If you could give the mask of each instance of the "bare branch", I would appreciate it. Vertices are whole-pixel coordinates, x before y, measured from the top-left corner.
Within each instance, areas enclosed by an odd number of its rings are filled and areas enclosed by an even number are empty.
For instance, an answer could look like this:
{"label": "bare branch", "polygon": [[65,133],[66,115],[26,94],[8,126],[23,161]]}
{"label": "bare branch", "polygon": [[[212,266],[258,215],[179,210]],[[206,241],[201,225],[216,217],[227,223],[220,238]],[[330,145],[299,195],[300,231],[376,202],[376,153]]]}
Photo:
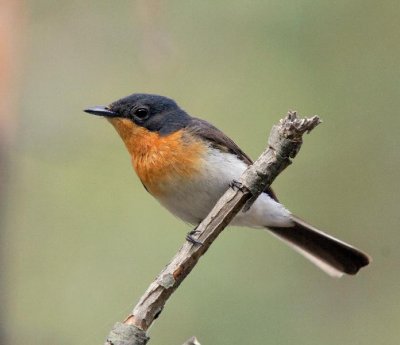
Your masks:
{"label": "bare branch", "polygon": [[203,246],[185,242],[173,259],[161,272],[143,295],[134,309],[124,322],[115,325],[108,338],[106,344],[121,345],[145,345],[149,339],[146,332],[152,323],[159,315],[168,299],[194,267],[199,259],[208,249],[212,243],[246,203],[245,209],[249,208],[259,195],[291,162],[298,152],[302,143],[302,135],[309,132],[321,122],[317,115],[310,118],[298,118],[296,112],[289,112],[287,116],[272,128],[268,143],[268,147],[261,155],[254,164],[248,167],[239,180],[239,187],[229,188],[217,203],[205,219],[197,226],[198,234],[197,240],[203,242]]}

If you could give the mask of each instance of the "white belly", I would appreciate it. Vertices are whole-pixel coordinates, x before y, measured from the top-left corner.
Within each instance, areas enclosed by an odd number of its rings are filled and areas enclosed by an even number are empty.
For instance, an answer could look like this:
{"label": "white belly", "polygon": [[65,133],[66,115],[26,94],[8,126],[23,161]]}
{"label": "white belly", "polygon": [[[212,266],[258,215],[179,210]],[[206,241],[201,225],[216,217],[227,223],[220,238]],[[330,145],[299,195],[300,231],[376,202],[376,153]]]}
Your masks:
{"label": "white belly", "polygon": [[[195,177],[190,180],[182,180],[168,183],[165,187],[168,191],[167,196],[158,197],[159,202],[171,212],[178,217],[187,222],[193,224],[198,224],[204,219],[218,200],[228,188],[232,180],[238,180],[243,172],[248,166],[232,154],[223,153],[218,150],[210,147],[207,156],[207,160],[203,160],[201,172]],[[259,197],[247,213],[240,212],[234,219],[231,224],[236,225],[252,227],[279,226],[288,226],[292,225],[290,218],[290,212],[263,192]]]}

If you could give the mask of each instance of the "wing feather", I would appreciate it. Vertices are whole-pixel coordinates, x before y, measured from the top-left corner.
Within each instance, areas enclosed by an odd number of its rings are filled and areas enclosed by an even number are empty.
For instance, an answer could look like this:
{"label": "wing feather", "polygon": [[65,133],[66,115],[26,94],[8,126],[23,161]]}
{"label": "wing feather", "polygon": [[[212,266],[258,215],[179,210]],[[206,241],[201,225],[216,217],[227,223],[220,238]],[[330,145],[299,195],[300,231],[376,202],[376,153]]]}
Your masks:
{"label": "wing feather", "polygon": [[[191,133],[198,136],[202,139],[210,142],[213,147],[221,151],[233,154],[239,159],[246,163],[247,165],[251,165],[253,162],[249,156],[239,148],[237,144],[220,130],[208,122],[204,120],[196,118],[192,118],[192,120],[187,128],[191,131]],[[276,196],[271,187],[267,187],[264,191],[266,193],[273,199],[278,202],[278,200]]]}

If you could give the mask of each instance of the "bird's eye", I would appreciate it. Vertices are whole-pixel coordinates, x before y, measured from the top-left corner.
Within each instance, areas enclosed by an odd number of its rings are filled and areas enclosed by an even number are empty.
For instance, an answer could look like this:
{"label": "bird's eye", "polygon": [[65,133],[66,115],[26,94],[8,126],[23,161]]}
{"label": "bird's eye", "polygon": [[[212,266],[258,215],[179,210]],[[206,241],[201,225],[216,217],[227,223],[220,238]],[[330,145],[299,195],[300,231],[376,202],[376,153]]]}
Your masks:
{"label": "bird's eye", "polygon": [[147,118],[149,113],[148,109],[144,108],[139,108],[133,112],[138,119],[143,120]]}

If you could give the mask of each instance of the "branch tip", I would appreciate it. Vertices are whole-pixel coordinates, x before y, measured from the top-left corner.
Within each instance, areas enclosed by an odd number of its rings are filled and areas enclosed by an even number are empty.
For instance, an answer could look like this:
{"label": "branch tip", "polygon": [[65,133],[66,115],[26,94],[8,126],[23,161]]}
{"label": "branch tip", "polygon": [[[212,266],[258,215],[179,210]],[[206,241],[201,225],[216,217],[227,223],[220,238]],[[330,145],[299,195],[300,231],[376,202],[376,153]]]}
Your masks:
{"label": "branch tip", "polygon": [[318,115],[315,115],[309,118],[306,117],[302,118],[298,116],[296,111],[289,111],[286,117],[279,122],[280,126],[280,134],[285,137],[289,139],[300,139],[304,133],[309,133],[318,125],[322,122]]}

